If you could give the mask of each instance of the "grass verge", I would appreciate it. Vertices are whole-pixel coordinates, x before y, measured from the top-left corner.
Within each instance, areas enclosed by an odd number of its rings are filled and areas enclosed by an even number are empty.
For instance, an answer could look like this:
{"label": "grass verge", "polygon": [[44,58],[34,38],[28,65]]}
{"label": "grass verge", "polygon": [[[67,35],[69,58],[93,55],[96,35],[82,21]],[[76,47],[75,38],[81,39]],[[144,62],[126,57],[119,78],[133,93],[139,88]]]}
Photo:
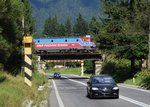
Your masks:
{"label": "grass verge", "polygon": [[18,75],[15,77],[6,73],[2,72],[0,72],[0,107],[22,107],[23,102],[28,99],[33,101],[33,105],[38,105],[39,102],[45,99],[47,99],[48,93],[48,88],[45,88],[44,91],[39,92],[38,89],[37,91],[39,85],[43,85],[48,82],[44,75],[40,75],[36,73],[33,73],[33,78],[32,85],[33,83],[32,87],[27,86],[24,82],[24,80],[23,76],[19,75]]}
{"label": "grass verge", "polygon": [[[62,68],[64,69],[57,68],[53,68],[46,71],[48,73],[52,73],[53,74],[55,72],[60,72],[62,74],[69,74],[80,75],[81,73],[81,68]],[[92,75],[92,74],[83,73],[85,74],[83,75],[88,77]]]}
{"label": "grass verge", "polygon": [[57,68],[54,68],[47,70],[47,74],[48,73],[60,72],[62,74],[71,74],[80,75],[81,68],[62,68],[64,69]]}
{"label": "grass verge", "polygon": [[145,71],[143,72],[139,72],[135,75],[134,76],[132,79],[129,79],[124,82],[124,83],[138,86],[148,89],[150,89],[150,83],[149,85],[150,81],[150,72],[149,71]]}

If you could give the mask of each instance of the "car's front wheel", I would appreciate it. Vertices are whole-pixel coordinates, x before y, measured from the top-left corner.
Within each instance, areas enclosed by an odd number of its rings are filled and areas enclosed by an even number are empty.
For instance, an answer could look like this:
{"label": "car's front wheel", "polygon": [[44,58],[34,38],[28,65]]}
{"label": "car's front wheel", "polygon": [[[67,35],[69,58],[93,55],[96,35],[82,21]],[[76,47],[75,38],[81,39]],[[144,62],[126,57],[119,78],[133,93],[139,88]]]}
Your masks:
{"label": "car's front wheel", "polygon": [[87,97],[90,97],[90,95],[88,91],[88,88],[87,90]]}
{"label": "car's front wheel", "polygon": [[119,99],[119,95],[115,97],[115,99]]}
{"label": "car's front wheel", "polygon": [[95,98],[94,97],[94,96],[93,92],[89,92],[91,93],[89,94],[91,99]]}

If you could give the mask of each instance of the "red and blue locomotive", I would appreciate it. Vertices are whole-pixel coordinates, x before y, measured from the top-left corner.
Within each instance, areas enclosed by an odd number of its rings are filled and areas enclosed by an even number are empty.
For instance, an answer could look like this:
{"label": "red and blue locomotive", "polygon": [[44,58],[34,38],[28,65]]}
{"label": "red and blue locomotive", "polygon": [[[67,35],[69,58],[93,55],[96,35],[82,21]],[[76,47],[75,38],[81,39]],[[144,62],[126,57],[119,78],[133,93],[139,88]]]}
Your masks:
{"label": "red and blue locomotive", "polygon": [[96,46],[94,42],[92,42],[92,37],[89,35],[84,36],[86,37],[74,37],[70,38],[72,37],[68,38],[45,38],[35,39],[33,40],[34,44],[34,49],[35,49],[37,53],[41,53],[46,52],[46,53],[51,52],[80,52],[85,53],[86,51],[86,53],[90,52],[90,53],[95,51]]}

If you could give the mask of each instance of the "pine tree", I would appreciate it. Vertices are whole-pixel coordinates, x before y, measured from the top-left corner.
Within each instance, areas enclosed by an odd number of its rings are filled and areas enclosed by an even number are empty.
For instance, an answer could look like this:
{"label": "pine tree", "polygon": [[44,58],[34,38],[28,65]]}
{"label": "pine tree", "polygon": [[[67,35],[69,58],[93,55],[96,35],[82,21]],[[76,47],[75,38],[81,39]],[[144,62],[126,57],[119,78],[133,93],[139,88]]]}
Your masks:
{"label": "pine tree", "polygon": [[94,16],[93,16],[89,24],[89,33],[92,34],[98,34],[98,28],[99,24]]}
{"label": "pine tree", "polygon": [[49,37],[59,37],[60,36],[59,33],[59,26],[60,26],[57,20],[57,19],[56,15],[54,18],[49,17],[45,22],[43,33],[44,34],[48,36]]}
{"label": "pine tree", "polygon": [[66,37],[66,30],[64,25],[62,24],[60,24],[58,30],[58,34],[56,34],[60,37]]}
{"label": "pine tree", "polygon": [[23,4],[23,9],[24,13],[22,17],[24,18],[24,32],[27,33],[33,34],[35,31],[35,24],[34,26],[35,22],[32,16],[32,9],[30,5],[29,0],[22,0]]}
{"label": "pine tree", "polygon": [[87,23],[83,18],[81,14],[79,14],[78,18],[77,18],[74,26],[73,29],[74,34],[80,36],[85,36],[88,32],[88,24]]}
{"label": "pine tree", "polygon": [[66,36],[68,37],[72,35],[72,26],[71,22],[69,18],[68,17],[65,23],[65,28]]}

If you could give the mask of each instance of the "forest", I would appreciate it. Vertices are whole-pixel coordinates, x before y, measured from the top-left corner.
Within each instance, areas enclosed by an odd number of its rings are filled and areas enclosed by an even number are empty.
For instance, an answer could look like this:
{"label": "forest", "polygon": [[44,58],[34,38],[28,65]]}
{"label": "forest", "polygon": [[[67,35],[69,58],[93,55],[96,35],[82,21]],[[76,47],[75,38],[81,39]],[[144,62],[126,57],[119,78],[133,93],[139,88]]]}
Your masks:
{"label": "forest", "polygon": [[40,35],[42,33],[45,20],[49,17],[51,16],[52,17],[57,16],[57,19],[59,23],[63,23],[65,22],[67,18],[71,18],[69,19],[74,23],[76,19],[78,16],[79,12],[81,13],[83,18],[87,21],[90,21],[93,16],[96,16],[94,17],[98,18],[100,14],[101,15],[100,7],[101,3],[100,0],[29,0],[32,8],[33,16],[35,19],[35,25],[37,30],[37,34]]}

